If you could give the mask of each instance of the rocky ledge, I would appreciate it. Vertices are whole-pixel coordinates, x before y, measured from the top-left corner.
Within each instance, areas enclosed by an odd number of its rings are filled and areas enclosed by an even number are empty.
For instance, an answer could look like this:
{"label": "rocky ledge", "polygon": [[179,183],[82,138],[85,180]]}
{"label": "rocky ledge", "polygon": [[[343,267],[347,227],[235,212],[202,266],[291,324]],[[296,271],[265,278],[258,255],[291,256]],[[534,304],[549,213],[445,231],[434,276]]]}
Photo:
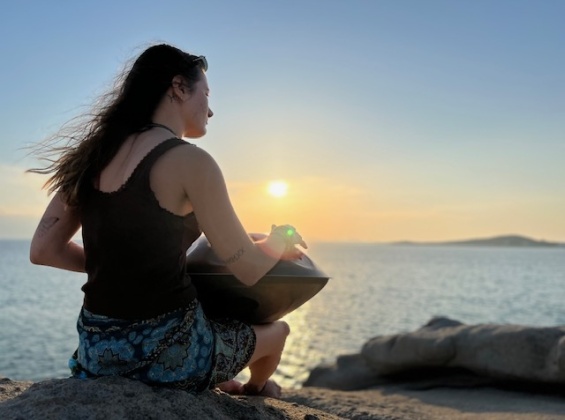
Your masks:
{"label": "rocky ledge", "polygon": [[209,391],[199,394],[192,394],[183,391],[152,387],[139,382],[119,377],[108,377],[97,379],[56,379],[36,383],[12,381],[6,378],[0,379],[0,419],[102,419],[106,420],[119,419],[265,419],[336,419],[340,417],[296,403],[268,398],[239,396],[231,396],[219,391]]}
{"label": "rocky ledge", "polygon": [[360,420],[371,419],[493,419],[500,420],[513,419],[532,420],[565,418],[565,327],[541,328],[506,325],[467,325],[445,318],[435,318],[418,330],[410,333],[375,337],[366,342],[359,354],[340,356],[334,364],[315,368],[303,389],[285,390],[281,400],[259,397],[231,396],[218,391],[209,391],[195,395],[181,391],[150,387],[141,383],[117,377],[110,377],[93,380],[57,379],[36,383],[14,381],[0,377],[0,419],[187,419],[303,419],[307,420],[344,418]]}
{"label": "rocky ledge", "polygon": [[402,334],[374,337],[364,344],[359,354],[340,356],[335,364],[314,369],[305,385],[344,390],[351,390],[370,387],[398,381],[434,381],[439,384],[450,385],[458,383],[498,385],[517,388],[546,389],[558,391],[565,389],[565,327],[538,327],[492,324],[466,325],[450,318],[436,317],[416,331]]}

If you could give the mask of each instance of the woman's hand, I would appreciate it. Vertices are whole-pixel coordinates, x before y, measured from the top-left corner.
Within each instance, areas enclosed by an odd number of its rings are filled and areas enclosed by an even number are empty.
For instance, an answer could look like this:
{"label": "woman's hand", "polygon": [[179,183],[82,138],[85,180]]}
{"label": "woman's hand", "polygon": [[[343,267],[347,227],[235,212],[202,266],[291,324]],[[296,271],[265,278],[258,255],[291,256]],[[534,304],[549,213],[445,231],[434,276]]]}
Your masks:
{"label": "woman's hand", "polygon": [[290,225],[272,225],[270,234],[268,238],[272,241],[278,241],[282,240],[284,243],[284,250],[280,258],[283,260],[294,260],[302,258],[303,252],[295,245],[300,245],[304,250],[308,248],[306,243],[294,227]]}
{"label": "woman's hand", "polygon": [[281,260],[292,261],[301,259],[304,254],[300,249],[294,246],[290,249],[286,250],[285,251],[281,256]]}

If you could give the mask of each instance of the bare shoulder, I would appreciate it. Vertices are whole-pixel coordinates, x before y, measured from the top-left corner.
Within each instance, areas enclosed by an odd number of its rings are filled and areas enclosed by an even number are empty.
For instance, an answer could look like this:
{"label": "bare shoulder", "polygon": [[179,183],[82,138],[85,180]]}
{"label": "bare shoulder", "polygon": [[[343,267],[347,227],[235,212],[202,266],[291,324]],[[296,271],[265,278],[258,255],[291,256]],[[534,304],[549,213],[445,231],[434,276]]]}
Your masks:
{"label": "bare shoulder", "polygon": [[196,171],[219,171],[218,165],[214,158],[206,151],[194,145],[187,143],[187,146],[178,147],[178,153],[176,153],[174,158],[177,164],[186,171],[193,173]]}
{"label": "bare shoulder", "polygon": [[178,152],[177,155],[182,159],[192,160],[192,161],[201,159],[206,160],[210,159],[213,160],[212,156],[208,152],[201,148],[195,145],[190,143],[185,143],[187,144],[181,146],[177,148]]}
{"label": "bare shoulder", "polygon": [[205,185],[222,185],[225,183],[222,172],[214,158],[206,151],[194,145],[188,143],[169,150],[158,163],[157,170],[163,179],[170,183],[173,180],[178,181],[182,187],[186,192]]}

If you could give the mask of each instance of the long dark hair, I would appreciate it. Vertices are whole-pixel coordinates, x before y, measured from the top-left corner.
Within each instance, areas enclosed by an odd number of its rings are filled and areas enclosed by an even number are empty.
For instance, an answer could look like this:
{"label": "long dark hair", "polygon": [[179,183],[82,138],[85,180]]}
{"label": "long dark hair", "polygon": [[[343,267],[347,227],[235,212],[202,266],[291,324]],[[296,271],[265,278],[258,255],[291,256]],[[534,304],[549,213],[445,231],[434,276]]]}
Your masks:
{"label": "long dark hair", "polygon": [[[205,65],[199,58],[170,45],[162,44],[149,47],[136,59],[130,69],[126,69],[117,79],[113,89],[101,97],[90,113],[73,119],[56,134],[36,148],[34,153],[48,163],[45,167],[30,169],[29,173],[52,174],[43,187],[50,192],[59,191],[67,205],[76,206],[81,204],[86,183],[90,182],[109,163],[128,136],[141,130],[150,123],[157,106],[170,86],[174,77],[178,75],[184,77],[189,91],[200,78]],[[66,143],[62,146],[58,145],[62,141]]]}

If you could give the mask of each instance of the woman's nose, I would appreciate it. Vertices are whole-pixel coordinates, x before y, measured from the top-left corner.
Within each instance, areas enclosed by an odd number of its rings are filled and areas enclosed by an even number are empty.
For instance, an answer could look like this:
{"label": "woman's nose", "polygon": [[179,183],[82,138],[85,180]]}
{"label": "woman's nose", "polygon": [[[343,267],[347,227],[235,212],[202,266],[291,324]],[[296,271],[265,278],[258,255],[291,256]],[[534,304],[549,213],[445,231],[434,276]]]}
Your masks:
{"label": "woman's nose", "polygon": [[211,118],[214,114],[212,110],[210,108],[208,111],[208,118]]}

